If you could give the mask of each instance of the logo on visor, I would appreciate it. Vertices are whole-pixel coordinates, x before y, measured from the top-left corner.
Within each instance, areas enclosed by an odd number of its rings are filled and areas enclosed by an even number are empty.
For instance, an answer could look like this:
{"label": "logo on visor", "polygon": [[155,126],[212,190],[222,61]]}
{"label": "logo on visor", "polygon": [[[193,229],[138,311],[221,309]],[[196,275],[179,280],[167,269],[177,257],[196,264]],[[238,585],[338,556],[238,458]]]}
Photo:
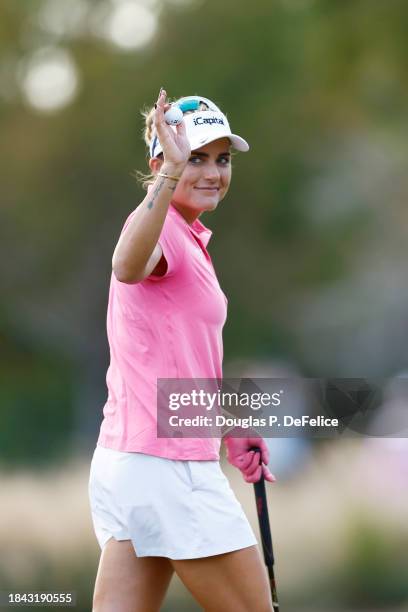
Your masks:
{"label": "logo on visor", "polygon": [[224,122],[222,118],[216,117],[212,116],[214,117],[203,118],[205,117],[198,117],[193,120],[194,126],[206,124],[212,125],[215,124],[219,124],[224,125]]}

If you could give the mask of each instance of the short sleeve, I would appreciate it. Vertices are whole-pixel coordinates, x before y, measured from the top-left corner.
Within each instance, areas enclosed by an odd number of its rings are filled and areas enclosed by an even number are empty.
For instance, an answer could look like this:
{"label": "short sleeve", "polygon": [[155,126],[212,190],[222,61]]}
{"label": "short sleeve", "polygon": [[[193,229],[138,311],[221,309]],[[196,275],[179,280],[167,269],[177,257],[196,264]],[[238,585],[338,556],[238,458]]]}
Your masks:
{"label": "short sleeve", "polygon": [[185,237],[175,218],[169,213],[168,213],[161,233],[158,242],[162,249],[163,255],[167,263],[167,269],[165,274],[161,276],[156,276],[151,274],[148,278],[149,281],[159,281],[172,275],[175,273],[183,260],[185,252]]}
{"label": "short sleeve", "polygon": [[[160,276],[150,275],[144,280],[154,281],[158,281],[173,275],[182,261],[185,253],[185,237],[176,219],[169,210],[164,223],[158,242],[162,249],[163,255],[167,263],[167,269],[165,274]],[[136,212],[136,208],[127,218],[122,228],[121,235],[122,235],[132,220]]]}

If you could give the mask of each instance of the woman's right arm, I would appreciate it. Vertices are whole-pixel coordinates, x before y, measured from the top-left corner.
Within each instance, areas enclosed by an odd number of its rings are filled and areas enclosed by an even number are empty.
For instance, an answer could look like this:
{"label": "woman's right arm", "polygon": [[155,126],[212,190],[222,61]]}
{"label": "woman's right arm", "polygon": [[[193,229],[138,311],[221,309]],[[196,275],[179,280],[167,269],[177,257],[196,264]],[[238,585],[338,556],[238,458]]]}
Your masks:
{"label": "woman's right arm", "polygon": [[[162,250],[158,242],[164,223],[176,182],[163,177],[158,177],[147,195],[137,209],[125,232],[121,235],[114,252],[112,262],[113,271],[117,279],[122,282],[129,283],[139,282],[151,274],[160,261],[162,254]],[[174,176],[181,175],[183,168],[163,164],[161,172]]]}
{"label": "woman's right arm", "polygon": [[[175,180],[158,176],[153,186],[137,209],[127,228],[122,234],[118,242],[113,255],[112,264],[113,272],[118,280],[125,283],[136,283],[141,281],[152,273],[161,260],[162,250],[158,242],[174,190],[177,184]],[[164,120],[164,112],[170,106],[165,103],[167,93],[163,90],[159,95],[154,120],[155,128],[163,148],[164,162],[160,169],[161,173],[179,177],[182,173],[190,155],[190,146],[187,138],[184,121],[178,125],[176,134]]]}

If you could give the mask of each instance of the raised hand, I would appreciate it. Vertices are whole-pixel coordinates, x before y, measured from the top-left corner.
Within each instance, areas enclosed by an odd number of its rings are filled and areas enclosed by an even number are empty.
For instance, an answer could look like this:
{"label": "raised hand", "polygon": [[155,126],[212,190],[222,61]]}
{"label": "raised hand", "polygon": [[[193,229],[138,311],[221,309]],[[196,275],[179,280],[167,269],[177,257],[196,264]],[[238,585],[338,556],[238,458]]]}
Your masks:
{"label": "raised hand", "polygon": [[174,128],[167,124],[164,117],[164,113],[172,106],[166,102],[167,95],[165,90],[161,89],[157,100],[154,118],[154,126],[163,150],[164,162],[171,165],[178,166],[185,166],[191,154],[191,150],[186,131],[184,120]]}

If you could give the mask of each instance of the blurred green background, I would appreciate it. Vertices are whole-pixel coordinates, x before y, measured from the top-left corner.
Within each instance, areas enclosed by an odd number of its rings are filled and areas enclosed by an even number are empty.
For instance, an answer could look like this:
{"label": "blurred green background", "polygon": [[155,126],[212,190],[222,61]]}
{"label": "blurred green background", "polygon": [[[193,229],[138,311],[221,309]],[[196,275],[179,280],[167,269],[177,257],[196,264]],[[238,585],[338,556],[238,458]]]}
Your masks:
{"label": "blurred green background", "polygon": [[[214,231],[210,247],[220,282],[229,299],[229,315],[224,335],[226,373],[238,377],[244,372],[265,376],[284,371],[312,377],[398,376],[407,369],[408,288],[406,258],[408,231],[408,118],[408,4],[402,0],[223,0],[4,0],[0,5],[0,222],[1,230],[0,371],[0,498],[4,526],[0,530],[0,589],[69,588],[78,592],[78,611],[89,610],[98,556],[87,507],[87,472],[102,415],[108,357],[105,322],[112,253],[125,218],[145,195],[131,173],[147,169],[140,110],[153,103],[163,85],[171,98],[194,93],[209,97],[226,112],[233,129],[249,141],[251,152],[234,156],[232,189],[216,213],[202,218]],[[408,610],[407,514],[408,449],[394,440],[392,445],[369,446],[360,441],[313,445],[307,457],[269,493],[276,537],[282,608],[287,612],[302,610]],[[251,490],[227,465],[222,465],[256,528]],[[175,579],[164,611],[199,609]]]}

